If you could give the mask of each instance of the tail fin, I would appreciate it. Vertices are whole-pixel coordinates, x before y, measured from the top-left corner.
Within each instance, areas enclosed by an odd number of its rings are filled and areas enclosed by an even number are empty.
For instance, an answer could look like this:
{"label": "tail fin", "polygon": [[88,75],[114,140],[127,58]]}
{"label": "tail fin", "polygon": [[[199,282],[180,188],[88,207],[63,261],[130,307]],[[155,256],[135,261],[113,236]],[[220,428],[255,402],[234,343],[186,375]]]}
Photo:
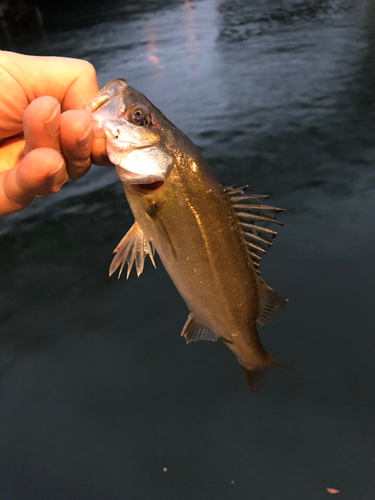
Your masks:
{"label": "tail fin", "polygon": [[246,368],[242,366],[243,373],[247,383],[253,393],[257,392],[263,384],[266,374],[265,366],[256,367],[252,369]]}
{"label": "tail fin", "polygon": [[267,362],[263,365],[255,366],[252,368],[247,368],[241,365],[242,370],[247,383],[249,386],[252,392],[257,392],[262,386],[266,376],[266,366],[277,366],[286,369],[291,369],[290,367],[286,366],[275,361],[269,356],[267,354]]}

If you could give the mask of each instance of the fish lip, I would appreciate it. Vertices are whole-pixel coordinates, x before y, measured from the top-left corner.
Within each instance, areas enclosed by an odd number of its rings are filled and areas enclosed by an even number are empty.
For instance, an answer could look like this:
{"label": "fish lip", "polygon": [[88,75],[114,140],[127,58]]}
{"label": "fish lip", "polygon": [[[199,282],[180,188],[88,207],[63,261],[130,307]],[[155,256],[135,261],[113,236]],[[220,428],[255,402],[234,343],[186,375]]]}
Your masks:
{"label": "fish lip", "polygon": [[118,139],[113,139],[112,142],[112,146],[114,146],[118,152],[120,151],[124,153],[129,153],[135,150],[140,149],[138,150],[145,149],[146,149],[155,145],[160,141],[156,141],[145,144],[140,146],[139,144],[130,142],[125,144]]}
{"label": "fish lip", "polygon": [[[165,175],[156,173],[152,174],[141,174],[133,172],[120,165],[115,165],[116,171],[120,179],[124,185],[130,185],[133,187],[140,186],[139,190],[142,190],[141,186],[144,186],[161,182],[163,185],[165,181]],[[135,148],[138,149],[145,149],[143,148]]]}
{"label": "fish lip", "polygon": [[131,143],[131,142],[125,144],[119,140],[117,139],[112,139],[112,144],[116,149],[117,150],[125,152],[129,151],[129,152],[135,149],[137,149],[137,145],[135,143]]}

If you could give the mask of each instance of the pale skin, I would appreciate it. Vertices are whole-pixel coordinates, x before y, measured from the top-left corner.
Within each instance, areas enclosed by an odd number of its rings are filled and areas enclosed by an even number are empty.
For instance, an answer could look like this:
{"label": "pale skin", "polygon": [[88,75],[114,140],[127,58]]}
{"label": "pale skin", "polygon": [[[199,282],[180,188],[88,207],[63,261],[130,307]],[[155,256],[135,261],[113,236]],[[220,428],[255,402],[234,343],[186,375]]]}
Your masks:
{"label": "pale skin", "polygon": [[0,50],[0,216],[15,212],[27,207],[35,198],[45,196],[57,192],[68,179],[78,179],[88,172],[92,161],[98,165],[111,165],[107,157],[104,138],[94,138],[92,117],[90,112],[84,110],[85,103],[98,92],[95,70],[91,64],[83,60],[54,57],[27,56]]}

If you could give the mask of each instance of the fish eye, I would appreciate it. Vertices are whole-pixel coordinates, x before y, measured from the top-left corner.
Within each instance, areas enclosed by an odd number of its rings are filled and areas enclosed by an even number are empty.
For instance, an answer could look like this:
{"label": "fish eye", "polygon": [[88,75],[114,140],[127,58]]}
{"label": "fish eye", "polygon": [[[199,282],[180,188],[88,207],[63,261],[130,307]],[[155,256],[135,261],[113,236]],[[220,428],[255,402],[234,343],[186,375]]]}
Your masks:
{"label": "fish eye", "polygon": [[139,109],[135,111],[133,115],[133,119],[136,121],[143,121],[144,118],[142,110]]}
{"label": "fish eye", "polygon": [[141,105],[137,106],[133,105],[128,107],[124,114],[125,119],[134,124],[140,126],[151,126],[151,118],[149,113],[146,107]]}

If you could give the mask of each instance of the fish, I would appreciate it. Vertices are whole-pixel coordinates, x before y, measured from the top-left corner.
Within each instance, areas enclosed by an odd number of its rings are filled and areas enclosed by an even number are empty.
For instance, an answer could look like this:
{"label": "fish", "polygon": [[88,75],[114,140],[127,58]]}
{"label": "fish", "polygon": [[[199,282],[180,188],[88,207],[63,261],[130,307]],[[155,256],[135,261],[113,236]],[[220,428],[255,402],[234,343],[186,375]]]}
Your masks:
{"label": "fish", "polygon": [[214,341],[221,339],[236,356],[251,390],[255,392],[262,386],[266,366],[279,365],[264,349],[259,338],[256,323],[264,325],[287,300],[268,286],[260,276],[259,265],[277,232],[261,225],[265,223],[281,224],[275,218],[283,209],[265,205],[266,195],[249,195],[244,191],[248,186],[239,187],[233,186],[223,187],[205,159],[193,142],[167,119],[146,97],[119,78],[106,84],[86,106],[94,117],[96,134],[105,137],[108,157],[114,165],[135,220],[133,225],[117,246],[110,268],[110,276],[119,269],[119,277],[127,263],[127,278],[134,264],[138,276],[142,273],[147,255],[155,266],[154,252],[158,253],[161,261],[189,309],[189,314],[181,334],[188,343],[199,340]]}

